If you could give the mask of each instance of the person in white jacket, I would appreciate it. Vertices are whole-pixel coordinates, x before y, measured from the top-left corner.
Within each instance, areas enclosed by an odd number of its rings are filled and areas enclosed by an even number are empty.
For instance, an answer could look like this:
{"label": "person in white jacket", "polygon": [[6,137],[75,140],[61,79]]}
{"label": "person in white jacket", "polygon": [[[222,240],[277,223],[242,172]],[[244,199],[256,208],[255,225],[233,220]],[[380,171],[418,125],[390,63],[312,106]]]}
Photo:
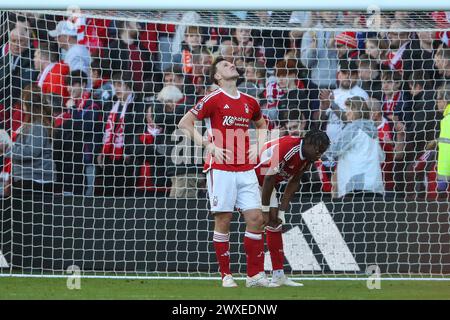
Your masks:
{"label": "person in white jacket", "polygon": [[379,145],[377,127],[370,117],[370,110],[365,100],[360,97],[353,97],[346,100],[347,111],[346,114],[346,124],[338,139],[331,144],[330,147],[324,155],[324,159],[337,161],[336,179],[337,183],[336,195],[340,198],[350,193],[356,194],[361,193],[361,194],[384,195],[384,186],[381,168],[381,164],[384,160],[384,153]]}

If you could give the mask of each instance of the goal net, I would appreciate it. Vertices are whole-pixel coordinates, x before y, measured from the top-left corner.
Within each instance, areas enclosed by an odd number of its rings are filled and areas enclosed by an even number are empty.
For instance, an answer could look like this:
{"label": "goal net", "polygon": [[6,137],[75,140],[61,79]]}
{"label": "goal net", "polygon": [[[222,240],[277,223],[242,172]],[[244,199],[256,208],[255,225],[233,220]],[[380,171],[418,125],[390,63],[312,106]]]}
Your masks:
{"label": "goal net", "polygon": [[[209,203],[203,169],[204,151],[185,138],[177,127],[180,118],[216,87],[209,75],[210,65],[218,55],[235,64],[239,72],[238,90],[258,99],[272,138],[285,135],[302,136],[311,129],[325,130],[331,141],[330,148],[302,177],[298,192],[293,196],[283,229],[285,270],[294,277],[333,278],[344,275],[362,279],[376,272],[391,277],[445,279],[450,273],[449,155],[442,152],[450,140],[441,126],[450,104],[450,12],[262,11],[27,11],[0,11],[0,195],[0,276],[63,276],[78,267],[82,275],[100,277],[219,277],[212,241],[213,218],[208,211]],[[245,255],[242,244],[246,224],[236,212],[230,229],[231,272],[245,275]],[[271,270],[270,256],[266,252],[265,269]],[[277,186],[278,198],[283,194],[286,183]],[[205,123],[197,123],[197,130],[205,135]]]}

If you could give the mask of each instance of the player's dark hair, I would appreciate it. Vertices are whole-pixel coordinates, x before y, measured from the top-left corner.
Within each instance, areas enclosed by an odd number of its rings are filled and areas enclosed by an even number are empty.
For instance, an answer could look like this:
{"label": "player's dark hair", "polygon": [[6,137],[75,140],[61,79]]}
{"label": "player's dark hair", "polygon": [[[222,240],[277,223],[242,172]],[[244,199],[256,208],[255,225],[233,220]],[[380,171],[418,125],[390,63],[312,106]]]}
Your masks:
{"label": "player's dark hair", "polygon": [[307,132],[304,138],[304,143],[309,144],[319,148],[321,150],[327,150],[330,144],[330,140],[327,134],[323,131],[315,129],[311,129],[311,130]]}
{"label": "player's dark hair", "polygon": [[217,71],[217,64],[221,62],[226,60],[224,57],[220,56],[218,56],[211,65],[210,70],[210,78],[213,82],[214,83],[218,85],[218,81],[215,79],[215,75]]}

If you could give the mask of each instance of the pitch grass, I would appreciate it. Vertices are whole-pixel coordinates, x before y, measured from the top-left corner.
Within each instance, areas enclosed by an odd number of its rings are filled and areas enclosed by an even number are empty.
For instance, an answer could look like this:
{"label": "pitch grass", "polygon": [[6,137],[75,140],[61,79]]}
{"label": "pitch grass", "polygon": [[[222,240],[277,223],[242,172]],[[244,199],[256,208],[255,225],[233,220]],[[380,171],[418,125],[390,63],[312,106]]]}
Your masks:
{"label": "pitch grass", "polygon": [[210,299],[227,300],[237,299],[246,300],[274,299],[279,300],[298,299],[305,300],[346,299],[444,299],[450,300],[450,281],[381,281],[381,290],[369,290],[366,285],[366,281],[303,281],[305,286],[296,288],[289,287],[273,288],[245,288],[244,281],[238,281],[239,288],[222,288],[219,281],[215,280],[200,281],[194,280],[124,280],[102,279],[81,279],[81,290],[69,290],[66,285],[67,279],[17,278],[0,278],[0,299],[33,299],[54,299],[61,300],[80,299],[87,300],[98,299],[102,300],[117,299],[130,299],[134,300],[145,299],[155,300],[159,299],[178,300],[206,300]]}

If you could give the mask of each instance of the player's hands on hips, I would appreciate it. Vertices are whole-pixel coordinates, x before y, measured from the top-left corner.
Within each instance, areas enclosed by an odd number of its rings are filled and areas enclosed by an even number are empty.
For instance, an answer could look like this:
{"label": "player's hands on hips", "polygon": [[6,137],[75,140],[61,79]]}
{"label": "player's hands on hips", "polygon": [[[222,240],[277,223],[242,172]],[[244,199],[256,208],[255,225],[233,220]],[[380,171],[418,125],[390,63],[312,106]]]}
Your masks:
{"label": "player's hands on hips", "polygon": [[216,161],[223,163],[231,160],[232,153],[231,151],[227,149],[223,149],[218,147],[213,143],[209,143],[206,147],[207,151],[213,156],[215,157]]}

